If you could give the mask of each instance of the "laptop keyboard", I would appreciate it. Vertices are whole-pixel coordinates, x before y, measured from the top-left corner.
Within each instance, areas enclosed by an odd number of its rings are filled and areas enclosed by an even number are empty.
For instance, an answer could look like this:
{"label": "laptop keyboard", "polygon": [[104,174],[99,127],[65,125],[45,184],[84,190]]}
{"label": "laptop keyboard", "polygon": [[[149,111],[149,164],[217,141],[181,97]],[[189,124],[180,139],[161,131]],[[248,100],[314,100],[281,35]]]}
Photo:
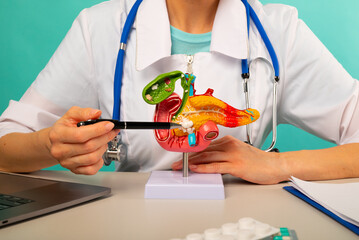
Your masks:
{"label": "laptop keyboard", "polygon": [[4,194],[0,194],[0,211],[6,209],[13,207],[14,207],[29,203],[34,202],[33,200],[23,198],[15,196]]}

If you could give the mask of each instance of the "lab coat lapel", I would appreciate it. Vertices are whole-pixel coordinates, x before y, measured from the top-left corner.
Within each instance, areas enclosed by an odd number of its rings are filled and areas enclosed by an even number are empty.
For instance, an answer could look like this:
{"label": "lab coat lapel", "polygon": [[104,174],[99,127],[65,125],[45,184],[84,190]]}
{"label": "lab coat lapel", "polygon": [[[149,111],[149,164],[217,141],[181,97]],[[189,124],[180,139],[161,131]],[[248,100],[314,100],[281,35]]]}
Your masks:
{"label": "lab coat lapel", "polygon": [[136,35],[137,39],[136,58],[136,70],[142,70],[148,66],[162,58],[166,57],[171,55],[171,42],[170,27],[166,4],[165,0],[144,0],[139,8],[137,15],[136,22]]}
{"label": "lab coat lapel", "polygon": [[212,33],[211,45],[210,50],[212,51],[221,53],[233,58],[240,59],[248,59],[248,38],[247,27],[246,12],[245,7],[241,1],[235,0],[220,0],[213,26]]}

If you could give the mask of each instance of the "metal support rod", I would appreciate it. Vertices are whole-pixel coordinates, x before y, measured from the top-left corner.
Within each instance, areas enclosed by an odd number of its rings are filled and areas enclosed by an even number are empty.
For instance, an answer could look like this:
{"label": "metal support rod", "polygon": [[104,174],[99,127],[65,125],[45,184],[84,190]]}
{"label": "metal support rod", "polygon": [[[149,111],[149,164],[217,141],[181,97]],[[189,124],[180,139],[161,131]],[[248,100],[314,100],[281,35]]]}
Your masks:
{"label": "metal support rod", "polygon": [[187,179],[189,170],[188,167],[188,152],[184,152],[183,155],[183,166],[182,170],[183,174],[183,177],[186,177]]}
{"label": "metal support rod", "polygon": [[[248,78],[244,78],[244,84],[243,88],[244,88],[245,97],[246,109],[249,109],[250,107],[249,91]],[[251,127],[248,123],[246,126],[246,135],[248,144],[252,145],[251,131]]]}
{"label": "metal support rod", "polygon": [[273,99],[272,116],[273,116],[272,123],[272,142],[269,148],[263,151],[268,152],[270,152],[274,147],[276,143],[277,137],[277,90],[278,80],[274,79],[273,88]]}

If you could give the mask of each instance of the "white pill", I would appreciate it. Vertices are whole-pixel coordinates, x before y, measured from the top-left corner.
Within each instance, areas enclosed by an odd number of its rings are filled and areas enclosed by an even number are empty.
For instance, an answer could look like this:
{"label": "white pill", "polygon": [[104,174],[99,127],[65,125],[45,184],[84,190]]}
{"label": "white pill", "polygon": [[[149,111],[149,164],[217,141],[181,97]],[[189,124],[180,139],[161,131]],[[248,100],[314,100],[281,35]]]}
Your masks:
{"label": "white pill", "polygon": [[255,236],[255,234],[253,230],[245,229],[243,229],[238,231],[237,240],[252,240]]}
{"label": "white pill", "polygon": [[223,225],[222,226],[222,234],[225,235],[233,235],[233,236],[237,235],[238,229],[238,225],[234,223],[227,223]]}
{"label": "white pill", "polygon": [[204,231],[204,236],[205,240],[219,240],[219,239],[221,235],[221,230],[216,228],[210,228],[212,229],[208,229]]}
{"label": "white pill", "polygon": [[256,226],[256,233],[260,235],[265,235],[269,233],[270,233],[271,229],[270,225],[263,223],[258,223]]}
{"label": "white pill", "polygon": [[186,236],[186,240],[203,240],[203,238],[201,234],[195,233],[191,233],[193,234],[190,234]]}
{"label": "white pill", "polygon": [[254,219],[247,217],[243,218],[242,218],[238,221],[238,225],[239,229],[254,229],[255,227],[255,223],[256,223]]}
{"label": "white pill", "polygon": [[235,240],[235,238],[233,236],[229,235],[223,235],[218,239],[221,240]]}

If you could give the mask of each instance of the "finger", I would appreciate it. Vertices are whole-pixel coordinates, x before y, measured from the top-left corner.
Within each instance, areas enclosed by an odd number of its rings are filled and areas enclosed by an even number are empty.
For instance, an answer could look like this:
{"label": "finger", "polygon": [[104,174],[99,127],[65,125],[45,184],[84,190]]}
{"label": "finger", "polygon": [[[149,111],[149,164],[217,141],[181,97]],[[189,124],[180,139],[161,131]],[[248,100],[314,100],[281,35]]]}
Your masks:
{"label": "finger", "polygon": [[171,168],[174,170],[178,170],[182,169],[182,164],[183,166],[182,161],[183,160],[181,160],[174,162],[171,166]]}
{"label": "finger", "polygon": [[79,155],[81,155],[93,152],[103,146],[107,146],[107,143],[112,140],[115,136],[117,136],[119,131],[117,130],[112,130],[112,131],[108,133],[92,139],[84,143],[72,143],[58,144],[53,146],[51,150],[51,154],[57,159],[64,159]]}
{"label": "finger", "polygon": [[221,162],[228,161],[228,153],[220,151],[213,151],[209,152],[205,151],[198,154],[199,155],[191,156],[189,158],[189,164],[200,164],[214,162]]}
{"label": "finger", "polygon": [[200,173],[214,173],[227,174],[227,173],[231,174],[231,170],[232,168],[230,163],[224,162],[215,162],[213,163],[205,164],[193,165],[189,165],[190,170],[193,172]]}
{"label": "finger", "polygon": [[[216,162],[224,162],[228,161],[228,154],[223,152],[215,151],[211,152],[203,151],[205,152],[200,152],[195,155],[191,156],[190,156],[188,161],[190,165],[205,164]],[[175,162],[171,166],[173,170],[178,170],[182,169],[182,164],[183,166],[182,160]]]}
{"label": "finger", "polygon": [[62,119],[66,122],[72,124],[76,124],[81,121],[85,121],[91,119],[98,119],[101,115],[101,111],[97,109],[89,108],[82,108],[75,106],[73,107],[71,107],[65,114]]}
{"label": "finger", "polygon": [[102,157],[99,161],[92,165],[86,166],[82,166],[77,168],[72,171],[73,172],[77,174],[89,175],[93,175],[97,173],[100,170],[104,163]]}
{"label": "finger", "polygon": [[226,145],[233,141],[235,141],[237,140],[230,136],[225,136],[221,138],[213,141],[211,143],[206,150],[219,150],[224,148],[222,147],[224,147],[228,146]]}
{"label": "finger", "polygon": [[84,143],[91,139],[95,138],[108,133],[114,128],[114,124],[110,122],[100,122],[95,124],[87,126],[79,127],[70,127],[66,126],[58,127],[55,131],[50,137],[54,142],[71,143]]}
{"label": "finger", "polygon": [[[244,146],[251,146],[237,139],[232,136],[224,136],[224,137],[211,142],[211,143],[203,152],[205,151],[207,152],[216,151],[225,152],[235,148],[237,149]],[[198,153],[191,154],[194,156],[200,153],[199,151]]]}
{"label": "finger", "polygon": [[[225,154],[229,148],[233,146],[235,144],[239,146],[246,143],[244,143],[235,138],[231,136],[225,136],[225,137],[212,141],[210,144],[204,151],[192,153],[189,154],[189,161],[195,163],[199,164],[200,163],[206,163],[214,161],[226,161],[227,158],[223,158],[228,154]],[[178,161],[173,163],[171,167],[172,167],[173,170],[177,170],[182,169],[182,161]],[[216,160],[214,154],[216,152],[217,154]],[[220,157],[218,157],[218,154],[224,154]],[[208,157],[213,157],[211,158]]]}
{"label": "finger", "polygon": [[107,146],[102,146],[102,147],[91,153],[86,154],[73,157],[63,160],[59,161],[61,166],[70,170],[74,172],[78,168],[82,167],[91,166],[95,164],[102,159],[102,157],[107,148]]}
{"label": "finger", "polygon": [[224,147],[223,146],[224,142],[222,138],[217,140],[212,141],[206,149],[200,152],[194,152],[189,154],[190,157],[194,157],[200,155],[201,155],[201,153],[205,152],[220,151],[224,151]]}

